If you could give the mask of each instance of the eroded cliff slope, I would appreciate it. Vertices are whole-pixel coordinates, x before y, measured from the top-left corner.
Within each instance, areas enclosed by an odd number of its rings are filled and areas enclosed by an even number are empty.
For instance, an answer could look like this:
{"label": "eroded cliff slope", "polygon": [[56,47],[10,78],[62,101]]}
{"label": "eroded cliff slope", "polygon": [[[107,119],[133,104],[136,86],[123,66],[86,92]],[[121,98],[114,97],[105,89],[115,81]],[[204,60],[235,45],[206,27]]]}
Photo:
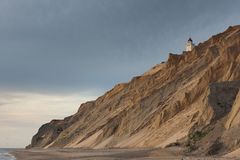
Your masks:
{"label": "eroded cliff slope", "polygon": [[[236,132],[240,132],[239,123],[240,116],[239,109],[240,95],[239,91],[240,85],[240,26],[230,27],[224,32],[214,36],[208,40],[198,45],[190,52],[184,52],[180,55],[170,54],[168,61],[157,65],[147,72],[140,76],[133,78],[130,82],[116,85],[113,89],[109,91],[94,101],[88,102],[81,105],[77,113],[62,120],[54,120],[42,126],[33,138],[31,144],[27,147],[64,147],[103,148],[116,147],[120,148],[139,147],[166,147],[172,145],[180,145],[186,147],[186,151],[207,154],[214,154],[232,151],[240,146],[240,135]],[[235,137],[230,138],[234,133]]]}

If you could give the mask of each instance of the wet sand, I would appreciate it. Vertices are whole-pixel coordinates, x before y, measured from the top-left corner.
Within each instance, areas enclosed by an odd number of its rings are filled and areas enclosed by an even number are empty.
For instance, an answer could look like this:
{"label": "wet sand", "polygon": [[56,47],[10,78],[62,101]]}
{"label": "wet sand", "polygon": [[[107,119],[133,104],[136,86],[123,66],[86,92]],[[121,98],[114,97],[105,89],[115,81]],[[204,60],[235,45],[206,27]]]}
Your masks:
{"label": "wet sand", "polygon": [[[128,159],[135,160],[180,160],[184,159],[185,160],[230,160],[230,158],[224,158],[218,157],[220,158],[206,157],[184,157],[172,151],[160,149],[103,149],[99,150],[77,149],[48,149],[44,150],[40,149],[32,149],[30,150],[19,150],[15,151],[12,153],[17,159],[18,160],[124,160]],[[235,160],[237,159],[233,159],[231,160]]]}

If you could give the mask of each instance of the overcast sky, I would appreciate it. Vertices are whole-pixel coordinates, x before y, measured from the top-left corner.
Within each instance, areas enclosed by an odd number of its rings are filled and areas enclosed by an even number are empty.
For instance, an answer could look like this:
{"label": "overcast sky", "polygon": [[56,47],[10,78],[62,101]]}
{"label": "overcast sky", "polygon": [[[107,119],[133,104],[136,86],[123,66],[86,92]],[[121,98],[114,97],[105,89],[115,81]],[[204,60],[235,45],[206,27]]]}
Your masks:
{"label": "overcast sky", "polygon": [[166,60],[169,52],[181,54],[185,43],[189,36],[197,43],[207,40],[211,35],[224,31],[228,26],[240,24],[240,0],[234,0],[0,0],[0,147],[23,147],[29,143],[32,135],[36,132],[40,125],[54,118],[62,118],[75,112],[81,103],[95,98],[118,83],[128,81],[134,76],[141,74],[156,64]]}

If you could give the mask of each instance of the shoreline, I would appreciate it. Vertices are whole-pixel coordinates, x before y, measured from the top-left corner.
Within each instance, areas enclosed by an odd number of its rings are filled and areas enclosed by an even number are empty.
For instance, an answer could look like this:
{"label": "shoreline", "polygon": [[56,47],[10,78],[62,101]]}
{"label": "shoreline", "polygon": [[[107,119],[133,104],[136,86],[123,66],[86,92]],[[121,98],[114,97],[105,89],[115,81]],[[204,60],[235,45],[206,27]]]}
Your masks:
{"label": "shoreline", "polygon": [[10,156],[12,160],[17,160],[17,159],[12,152],[10,152],[5,155],[8,155],[9,158]]}
{"label": "shoreline", "polygon": [[181,159],[188,160],[237,160],[236,158],[216,157],[197,157],[183,156],[177,153],[170,150],[162,149],[99,149],[95,150],[91,149],[30,149],[28,150],[24,149],[20,149],[22,150],[17,150],[10,153],[11,154],[15,156],[16,160],[72,160],[70,159],[79,160],[122,160],[126,159],[137,160],[168,160],[166,159],[173,160],[183,160]]}
{"label": "shoreline", "polygon": [[[0,160],[3,160],[1,159],[6,160],[16,160],[16,157],[11,153],[15,151],[15,149],[5,148],[0,148]],[[18,150],[17,148],[16,150]]]}

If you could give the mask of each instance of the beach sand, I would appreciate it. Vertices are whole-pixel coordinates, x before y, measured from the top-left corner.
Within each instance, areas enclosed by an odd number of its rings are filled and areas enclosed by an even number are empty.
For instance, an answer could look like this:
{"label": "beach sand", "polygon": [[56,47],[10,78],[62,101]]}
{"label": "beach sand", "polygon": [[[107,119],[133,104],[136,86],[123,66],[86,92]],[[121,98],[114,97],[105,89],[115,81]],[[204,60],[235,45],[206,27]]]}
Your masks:
{"label": "beach sand", "polygon": [[[180,159],[189,160],[229,160],[232,158],[221,157],[217,158],[209,157],[184,157],[172,151],[160,149],[103,149],[99,150],[77,149],[45,149],[47,150],[39,149],[33,149],[29,150],[19,150],[15,151],[12,153],[17,159],[18,160],[124,160],[128,159],[135,160],[182,160]],[[235,160],[237,159],[232,159]]]}

